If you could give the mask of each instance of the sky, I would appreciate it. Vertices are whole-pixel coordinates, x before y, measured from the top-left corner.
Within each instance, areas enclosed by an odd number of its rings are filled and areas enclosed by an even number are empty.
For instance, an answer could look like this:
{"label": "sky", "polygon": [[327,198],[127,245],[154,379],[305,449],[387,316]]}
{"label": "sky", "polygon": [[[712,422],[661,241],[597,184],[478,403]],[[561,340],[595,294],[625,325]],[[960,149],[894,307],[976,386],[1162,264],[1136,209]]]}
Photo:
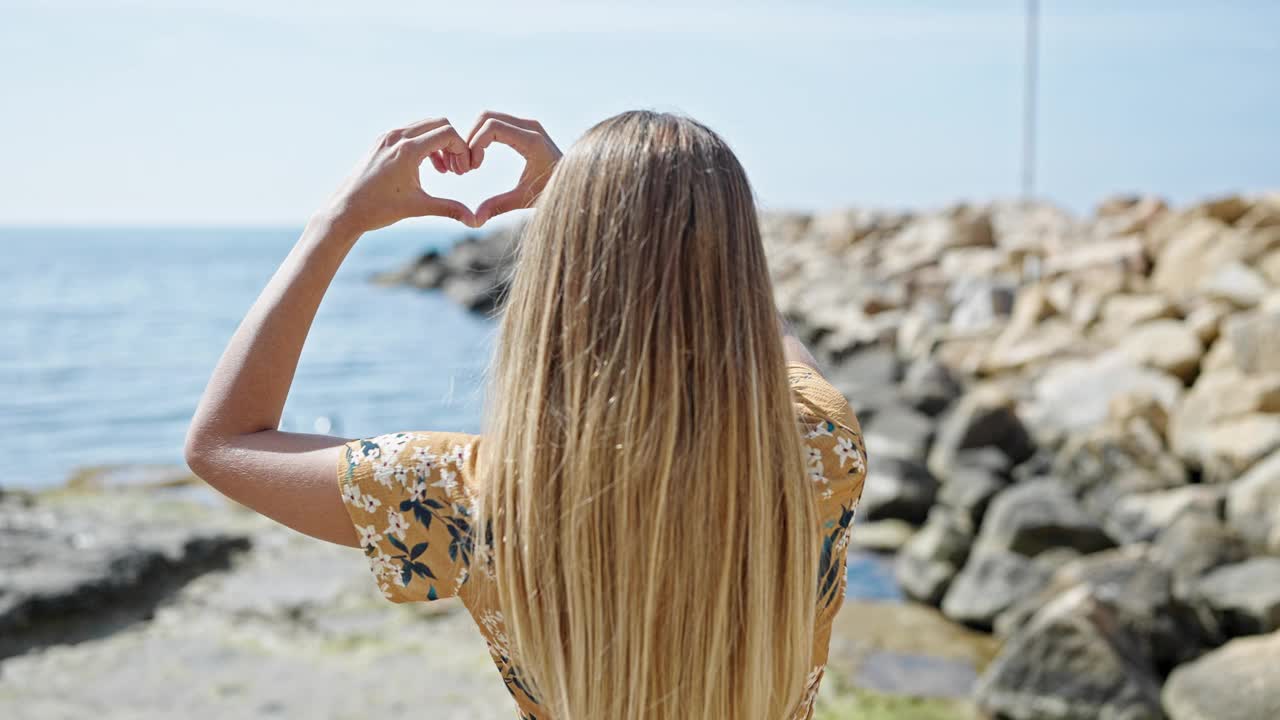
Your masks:
{"label": "sky", "polygon": [[[505,1],[429,2],[287,0],[27,2],[0,0],[0,225],[300,225],[323,204],[380,132],[424,117],[447,116],[464,134],[477,114],[488,108],[539,119],[563,148],[596,121],[636,106],[687,113],[721,132],[741,157],[764,208],[820,210],[850,206],[928,207],[1017,196],[1020,180],[1025,3],[1019,0],[930,1],[788,0]],[[1080,212],[1114,192],[1154,192],[1178,203],[1229,192],[1280,188],[1280,2],[1042,0],[1037,195]],[[423,174],[428,191],[474,204],[513,185],[521,162],[507,151],[490,154],[484,169],[460,178]]]}

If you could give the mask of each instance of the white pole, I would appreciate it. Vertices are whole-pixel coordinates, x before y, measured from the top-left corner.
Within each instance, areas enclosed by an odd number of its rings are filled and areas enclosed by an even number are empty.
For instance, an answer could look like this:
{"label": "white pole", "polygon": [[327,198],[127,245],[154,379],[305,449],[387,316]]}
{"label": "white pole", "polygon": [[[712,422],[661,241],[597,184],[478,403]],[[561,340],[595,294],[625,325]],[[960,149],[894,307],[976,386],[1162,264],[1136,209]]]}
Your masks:
{"label": "white pole", "polygon": [[1038,0],[1027,0],[1025,51],[1025,73],[1023,126],[1022,193],[1025,200],[1031,200],[1035,191],[1036,127],[1038,68],[1038,32],[1039,4]]}

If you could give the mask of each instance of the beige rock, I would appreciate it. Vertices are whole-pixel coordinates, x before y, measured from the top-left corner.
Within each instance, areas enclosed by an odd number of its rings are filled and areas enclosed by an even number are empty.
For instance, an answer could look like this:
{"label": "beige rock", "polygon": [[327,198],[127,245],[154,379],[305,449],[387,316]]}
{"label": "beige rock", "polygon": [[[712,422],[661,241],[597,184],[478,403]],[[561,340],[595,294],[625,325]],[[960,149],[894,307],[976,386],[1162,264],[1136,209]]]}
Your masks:
{"label": "beige rock", "polygon": [[1280,198],[1273,196],[1267,196],[1259,199],[1247,213],[1236,222],[1237,227],[1252,229],[1260,229],[1274,227],[1280,227]]}
{"label": "beige rock", "polygon": [[1064,357],[1087,353],[1088,345],[1077,329],[1062,319],[1052,319],[1027,329],[1010,324],[992,344],[981,365],[982,371],[990,374],[1006,372]]}
{"label": "beige rock", "polygon": [[1245,235],[1216,220],[1209,218],[1197,218],[1172,236],[1157,257],[1151,283],[1158,289],[1175,297],[1184,297],[1192,295],[1222,266],[1242,258],[1246,252]]}
{"label": "beige rock", "polygon": [[1280,415],[1256,413],[1225,421],[1211,428],[1206,437],[1202,460],[1205,479],[1212,482],[1227,482],[1235,479],[1260,460],[1280,447]]}
{"label": "beige rock", "polygon": [[1219,337],[1210,347],[1202,358],[1201,367],[1201,373],[1210,373],[1226,371],[1237,371],[1238,367],[1235,360],[1234,353],[1231,343]]}
{"label": "beige rock", "polygon": [[1174,305],[1163,295],[1152,293],[1148,294],[1124,294],[1108,297],[1101,303],[1100,322],[1110,330],[1123,330],[1153,320],[1177,317],[1177,311]]}
{"label": "beige rock", "polygon": [[1210,301],[1196,304],[1186,317],[1187,324],[1206,347],[1212,346],[1219,336],[1221,325],[1235,310],[1232,305],[1224,301]]}
{"label": "beige rock", "polygon": [[1238,195],[1229,195],[1204,201],[1197,207],[1198,211],[1207,216],[1228,224],[1234,223],[1248,213],[1252,206],[1248,200]]}
{"label": "beige rock", "polygon": [[1220,267],[1210,276],[1205,279],[1201,286],[1201,295],[1210,299],[1226,301],[1236,307],[1244,309],[1255,307],[1262,301],[1269,289],[1266,279],[1257,271],[1239,262],[1231,262]]}
{"label": "beige rock", "polygon": [[1112,397],[1108,406],[1108,420],[1119,427],[1125,427],[1136,421],[1144,422],[1162,437],[1167,435],[1169,420],[1169,409],[1149,392],[1129,391]]}
{"label": "beige rock", "polygon": [[1264,256],[1258,264],[1258,269],[1271,286],[1280,286],[1280,250],[1275,250],[1270,252]]}
{"label": "beige rock", "polygon": [[1206,451],[1205,442],[1211,430],[1235,419],[1258,413],[1280,412],[1280,374],[1247,376],[1233,368],[1203,373],[1177,406],[1171,417],[1168,435],[1172,449],[1187,462],[1200,465],[1204,460]]}
{"label": "beige rock", "polygon": [[1235,363],[1245,373],[1259,373],[1280,372],[1280,308],[1233,316],[1225,322],[1222,333],[1223,339],[1230,343]]}
{"label": "beige rock", "polygon": [[1148,265],[1146,253],[1141,237],[1135,236],[1113,238],[1068,248],[1063,248],[1046,258],[1044,266],[1045,276],[1051,276],[1068,273],[1081,273],[1118,270],[1125,275],[1145,273]]}
{"label": "beige rock", "polygon": [[1204,348],[1194,331],[1180,321],[1169,319],[1153,320],[1133,328],[1127,333],[1118,348],[1121,353],[1139,364],[1166,372],[1186,382],[1192,380],[1196,375]]}

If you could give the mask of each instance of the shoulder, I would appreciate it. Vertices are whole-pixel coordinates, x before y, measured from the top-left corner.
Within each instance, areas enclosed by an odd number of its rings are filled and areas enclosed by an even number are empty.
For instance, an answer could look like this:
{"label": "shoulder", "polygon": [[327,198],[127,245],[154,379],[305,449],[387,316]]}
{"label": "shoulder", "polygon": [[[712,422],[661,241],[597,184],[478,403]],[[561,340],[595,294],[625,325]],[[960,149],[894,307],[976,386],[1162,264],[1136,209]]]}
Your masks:
{"label": "shoulder", "polygon": [[860,425],[847,399],[813,368],[796,361],[787,365],[799,429],[801,433],[807,473],[817,492],[824,516],[835,514],[844,516],[842,521],[846,526],[852,519],[853,510],[860,498],[867,470],[866,452]]}
{"label": "shoulder", "polygon": [[828,380],[812,367],[797,361],[789,361],[787,365],[787,374],[798,416],[801,420],[810,422],[822,419],[844,427],[860,435],[860,427],[848,401]]}

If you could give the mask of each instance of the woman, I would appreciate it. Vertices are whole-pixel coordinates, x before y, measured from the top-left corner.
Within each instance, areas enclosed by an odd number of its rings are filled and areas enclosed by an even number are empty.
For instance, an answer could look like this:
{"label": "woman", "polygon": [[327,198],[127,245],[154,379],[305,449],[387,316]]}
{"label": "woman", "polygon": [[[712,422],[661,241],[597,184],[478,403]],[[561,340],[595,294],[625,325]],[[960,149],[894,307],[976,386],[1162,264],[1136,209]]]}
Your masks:
{"label": "woman", "polygon": [[[848,533],[867,467],[859,426],[845,399],[825,381],[808,351],[778,320],[750,188],[742,168],[722,139],[691,119],[633,111],[608,119],[587,132],[563,158],[538,123],[487,112],[465,140],[441,119],[389,132],[325,210],[315,217],[231,340],[210,381],[188,435],[186,458],[195,472],[226,495],[305,534],[364,549],[381,592],[396,603],[458,596],[473,616],[523,717],[543,719],[808,718],[826,658],[831,621],[842,602]],[[362,440],[276,431],[300,350],[321,297],[342,259],[362,233],[414,215],[445,215],[471,225],[536,201],[537,210],[521,241],[486,391],[482,437],[450,432],[398,432]],[[464,173],[479,167],[492,142],[508,143],[528,160],[518,188],[483,203],[474,215],[459,203],[428,196],[418,182],[418,164],[429,158],[437,170]]]}

